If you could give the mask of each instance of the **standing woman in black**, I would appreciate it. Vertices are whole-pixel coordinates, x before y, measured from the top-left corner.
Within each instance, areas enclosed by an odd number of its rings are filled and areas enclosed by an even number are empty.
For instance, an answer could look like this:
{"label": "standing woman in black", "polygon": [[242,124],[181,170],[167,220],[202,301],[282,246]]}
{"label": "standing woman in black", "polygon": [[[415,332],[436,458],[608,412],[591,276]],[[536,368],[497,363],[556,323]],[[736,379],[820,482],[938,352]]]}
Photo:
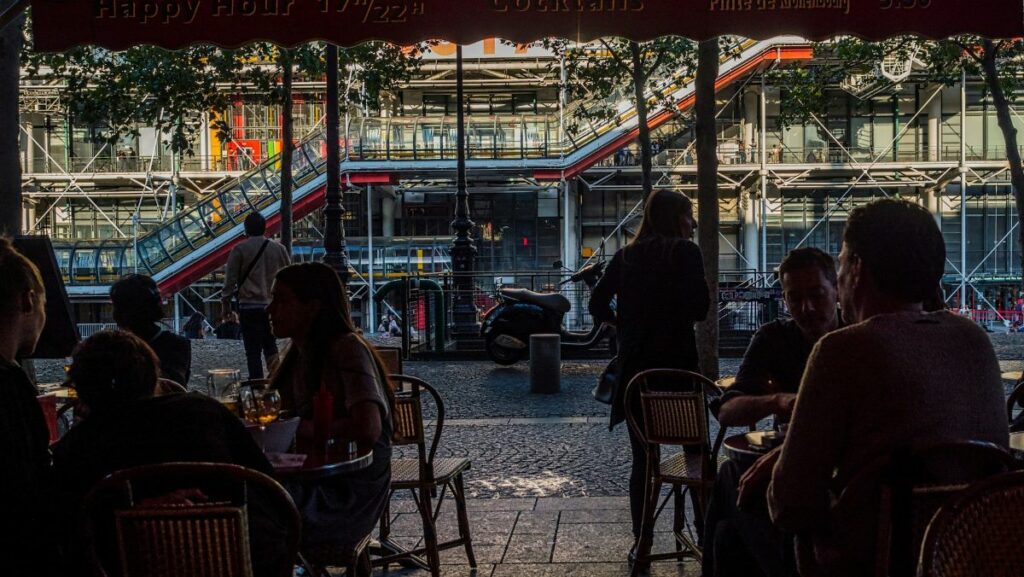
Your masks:
{"label": "standing woman in black", "polygon": [[[648,198],[640,231],[631,243],[615,254],[605,274],[593,291],[589,309],[596,322],[613,322],[617,327],[619,361],[617,385],[613,398],[610,427],[614,427],[625,420],[626,410],[639,411],[639,407],[625,407],[625,389],[631,379],[641,371],[656,368],[672,368],[700,372],[694,324],[706,318],[710,304],[701,251],[691,240],[696,227],[692,201],[684,194],[667,190],[657,190]],[[629,430],[633,460],[630,481],[630,501],[634,538],[639,539],[644,505],[645,467],[645,447]],[[617,297],[616,309],[611,310],[612,297]]]}

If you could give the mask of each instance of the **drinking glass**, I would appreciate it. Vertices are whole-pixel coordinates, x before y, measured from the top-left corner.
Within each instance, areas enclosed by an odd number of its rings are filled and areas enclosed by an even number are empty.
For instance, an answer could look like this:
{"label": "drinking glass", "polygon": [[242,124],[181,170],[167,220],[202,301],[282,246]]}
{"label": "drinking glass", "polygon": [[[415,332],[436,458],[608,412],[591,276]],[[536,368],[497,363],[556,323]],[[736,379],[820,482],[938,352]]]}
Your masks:
{"label": "drinking glass", "polygon": [[261,430],[265,430],[267,425],[277,420],[279,416],[281,408],[281,400],[280,393],[275,389],[268,389],[261,394],[257,403],[258,408],[257,421]]}
{"label": "drinking glass", "polygon": [[207,388],[209,396],[222,401],[226,400],[230,401],[238,393],[241,380],[241,372],[237,369],[212,369],[207,372]]}
{"label": "drinking glass", "polygon": [[244,386],[239,389],[239,405],[241,409],[241,414],[245,420],[254,424],[258,424],[259,418],[259,405],[255,393],[251,387]]}

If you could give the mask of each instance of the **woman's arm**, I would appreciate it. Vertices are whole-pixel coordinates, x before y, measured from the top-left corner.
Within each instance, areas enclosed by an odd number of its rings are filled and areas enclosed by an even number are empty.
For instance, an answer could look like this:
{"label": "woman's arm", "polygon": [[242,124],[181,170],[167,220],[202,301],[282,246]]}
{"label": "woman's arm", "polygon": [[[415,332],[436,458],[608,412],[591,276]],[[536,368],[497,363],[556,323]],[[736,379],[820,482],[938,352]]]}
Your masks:
{"label": "woman's arm", "polygon": [[349,410],[350,418],[336,419],[332,424],[332,437],[356,442],[360,451],[372,449],[382,434],[382,425],[380,408],[376,402],[365,401],[351,406]]}

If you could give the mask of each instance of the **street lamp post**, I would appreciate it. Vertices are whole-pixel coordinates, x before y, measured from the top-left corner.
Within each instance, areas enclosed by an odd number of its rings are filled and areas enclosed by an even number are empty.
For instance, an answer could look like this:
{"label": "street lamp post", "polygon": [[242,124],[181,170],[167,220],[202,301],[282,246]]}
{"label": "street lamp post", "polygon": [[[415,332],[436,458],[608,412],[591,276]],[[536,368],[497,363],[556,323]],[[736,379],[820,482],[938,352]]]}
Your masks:
{"label": "street lamp post", "polygon": [[469,336],[478,334],[479,326],[473,292],[474,286],[473,277],[475,258],[477,250],[471,236],[471,230],[474,224],[469,215],[469,204],[466,173],[464,85],[462,47],[458,46],[456,51],[457,73],[457,182],[455,218],[451,225],[455,235],[451,251],[455,290],[453,308],[455,326],[454,334],[458,336]]}
{"label": "street lamp post", "polygon": [[350,274],[343,220],[345,209],[342,203],[342,193],[340,185],[339,120],[338,63],[338,46],[328,43],[326,48],[327,84],[326,107],[326,130],[327,148],[326,169],[327,181],[326,185],[325,230],[324,239],[325,255],[323,261],[336,270],[343,284],[347,286]]}

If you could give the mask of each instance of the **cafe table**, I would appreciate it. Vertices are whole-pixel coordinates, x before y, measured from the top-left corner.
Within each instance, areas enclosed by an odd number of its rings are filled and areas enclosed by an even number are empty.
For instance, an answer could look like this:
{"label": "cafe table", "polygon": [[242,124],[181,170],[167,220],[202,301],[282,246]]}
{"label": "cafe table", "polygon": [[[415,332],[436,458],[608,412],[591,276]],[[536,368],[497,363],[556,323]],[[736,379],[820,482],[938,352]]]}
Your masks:
{"label": "cafe table", "polygon": [[368,468],[373,462],[373,450],[357,451],[354,443],[338,443],[325,450],[305,450],[299,449],[294,453],[281,454],[268,452],[267,456],[274,468],[274,476],[282,481],[314,481],[353,473]]}
{"label": "cafe table", "polygon": [[742,465],[748,466],[758,459],[772,450],[773,446],[761,445],[751,441],[764,438],[762,437],[769,431],[757,431],[747,433],[734,435],[727,437],[722,444],[724,455]]}

